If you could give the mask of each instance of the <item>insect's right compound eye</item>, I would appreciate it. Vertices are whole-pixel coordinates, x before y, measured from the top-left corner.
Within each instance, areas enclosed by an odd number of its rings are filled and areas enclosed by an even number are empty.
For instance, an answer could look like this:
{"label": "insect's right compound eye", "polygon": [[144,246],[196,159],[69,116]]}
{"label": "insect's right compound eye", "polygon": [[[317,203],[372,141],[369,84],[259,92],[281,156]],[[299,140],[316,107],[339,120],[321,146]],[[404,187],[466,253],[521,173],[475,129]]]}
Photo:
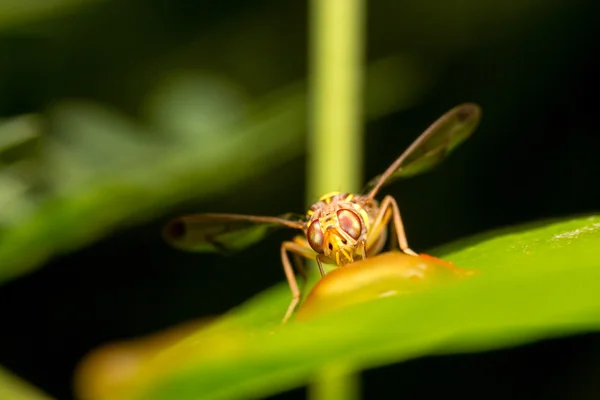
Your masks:
{"label": "insect's right compound eye", "polygon": [[307,239],[312,249],[318,253],[323,253],[323,246],[324,236],[318,220],[312,222],[307,231]]}

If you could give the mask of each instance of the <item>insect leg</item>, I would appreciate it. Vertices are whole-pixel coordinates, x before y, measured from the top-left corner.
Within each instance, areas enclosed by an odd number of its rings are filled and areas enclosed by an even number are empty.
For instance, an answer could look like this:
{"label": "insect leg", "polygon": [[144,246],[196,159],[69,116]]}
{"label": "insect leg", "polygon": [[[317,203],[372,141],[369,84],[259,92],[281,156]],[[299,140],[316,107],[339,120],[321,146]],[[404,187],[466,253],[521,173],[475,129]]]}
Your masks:
{"label": "insect leg", "polygon": [[304,281],[306,281],[307,277],[306,271],[304,267],[303,259],[300,255],[296,253],[292,253],[293,259],[293,265],[301,276]]}
{"label": "insect leg", "polygon": [[390,232],[390,250],[395,250],[398,248],[399,240],[396,229],[391,229]]}
{"label": "insect leg", "polygon": [[[298,235],[293,239],[294,243],[298,244],[307,252],[301,256],[312,259],[315,253],[311,250],[308,242],[305,237]],[[316,259],[321,277],[325,277],[325,271],[323,267],[323,263],[327,263],[328,261],[327,257],[321,254],[317,254]],[[293,253],[295,257],[296,261],[296,265],[300,267],[298,269],[301,274],[306,278],[306,273],[303,268],[300,262],[298,261],[300,258],[298,253]]]}
{"label": "insect leg", "polygon": [[419,255],[409,248],[401,217],[398,205],[396,201],[393,197],[388,195],[382,200],[379,213],[377,216],[373,225],[372,235],[376,238],[381,234],[381,231],[389,222],[390,217],[393,218],[395,233],[400,248],[404,253],[417,256]]}
{"label": "insect leg", "polygon": [[300,246],[305,250],[305,254],[301,254],[297,252],[292,252],[293,259],[295,268],[302,276],[306,282],[307,276],[305,266],[302,258],[312,258],[311,256],[312,252],[309,250],[310,246],[308,242],[304,236],[299,235],[293,238],[293,242]]}
{"label": "insect leg", "polygon": [[368,241],[364,240],[359,243],[359,244],[361,252],[361,256],[363,260],[366,259],[367,255],[367,242]]}
{"label": "insect leg", "polygon": [[302,294],[297,282],[293,267],[287,252],[292,252],[296,256],[296,255],[312,259],[315,253],[310,249],[297,243],[290,241],[282,242],[281,249],[281,256],[285,274],[289,284],[292,294],[292,300],[281,323],[284,323],[289,319],[299,302]]}
{"label": "insect leg", "polygon": [[323,267],[323,263],[327,261],[327,257],[322,254],[317,254],[316,259],[321,277],[324,277],[325,275],[325,271]]}
{"label": "insect leg", "polygon": [[366,247],[367,257],[373,256],[379,253],[383,248],[387,235],[387,225],[391,217],[391,209],[387,208],[380,208],[371,228],[369,231],[366,242]]}

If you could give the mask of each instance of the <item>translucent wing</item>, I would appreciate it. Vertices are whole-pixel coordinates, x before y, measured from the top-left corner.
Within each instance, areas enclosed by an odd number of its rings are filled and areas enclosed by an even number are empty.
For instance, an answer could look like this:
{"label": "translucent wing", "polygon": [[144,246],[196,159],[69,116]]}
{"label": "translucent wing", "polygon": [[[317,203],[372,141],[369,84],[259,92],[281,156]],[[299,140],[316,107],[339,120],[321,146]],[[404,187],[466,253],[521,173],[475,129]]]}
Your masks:
{"label": "translucent wing", "polygon": [[206,213],[179,217],[169,222],[163,231],[163,236],[169,244],[181,250],[199,252],[223,252],[228,253],[243,249],[259,241],[272,231],[278,228],[285,227],[297,229],[305,229],[300,217],[296,217],[292,214],[287,214],[280,217],[242,215],[234,214],[222,214]]}
{"label": "translucent wing", "polygon": [[464,103],[453,108],[428,127],[400,156],[384,173],[371,180],[367,185],[368,197],[373,198],[381,187],[398,179],[413,176],[424,172],[440,164],[452,151],[458,145],[470,136],[478,126],[481,116],[481,108],[475,103]]}

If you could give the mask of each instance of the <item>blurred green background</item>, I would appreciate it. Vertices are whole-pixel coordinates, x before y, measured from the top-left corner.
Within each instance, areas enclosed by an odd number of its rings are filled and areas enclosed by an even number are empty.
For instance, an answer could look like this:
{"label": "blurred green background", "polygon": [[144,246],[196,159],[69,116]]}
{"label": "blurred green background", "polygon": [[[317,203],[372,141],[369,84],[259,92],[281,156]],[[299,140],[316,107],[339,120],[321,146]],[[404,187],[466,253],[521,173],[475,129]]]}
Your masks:
{"label": "blurred green background", "polygon": [[[195,317],[220,314],[282,279],[278,245],[291,235],[283,230],[234,257],[177,252],[163,243],[159,230],[170,217],[189,212],[227,212],[274,215],[305,210],[305,160],[308,11],[306,2],[57,0],[24,2],[0,0],[0,283],[0,364],[59,399],[70,398],[72,369],[85,353],[104,342],[145,334]],[[365,99],[364,179],[381,173],[418,134],[446,110],[463,101],[479,102],[484,112],[481,127],[443,166],[428,174],[386,188],[399,202],[411,247],[418,252],[487,229],[549,217],[597,211],[600,202],[597,123],[600,26],[593,1],[403,1],[380,0],[368,2],[366,35],[368,75]],[[444,394],[492,398],[506,396],[584,399],[599,388],[592,377],[598,372],[598,336],[588,335],[499,352],[418,360],[365,373],[365,398],[397,387],[397,376],[404,375],[406,396]],[[301,389],[276,398],[304,398]],[[466,394],[463,379],[474,383]]]}

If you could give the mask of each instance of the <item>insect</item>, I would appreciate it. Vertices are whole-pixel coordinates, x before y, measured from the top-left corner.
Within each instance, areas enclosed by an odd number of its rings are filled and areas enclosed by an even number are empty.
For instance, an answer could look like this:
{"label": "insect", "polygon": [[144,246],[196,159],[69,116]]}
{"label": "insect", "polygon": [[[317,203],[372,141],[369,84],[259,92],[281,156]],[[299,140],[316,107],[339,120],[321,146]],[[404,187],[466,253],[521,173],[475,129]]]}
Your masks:
{"label": "insect", "polygon": [[303,273],[301,257],[316,260],[322,277],[326,275],[322,264],[333,264],[340,267],[377,254],[383,249],[388,235],[388,224],[393,224],[390,232],[393,236],[391,247],[399,246],[400,250],[409,255],[417,255],[408,244],[398,204],[392,196],[387,195],[379,203],[375,198],[382,187],[398,179],[420,174],[440,164],[457,146],[471,135],[478,125],[481,117],[481,107],[472,103],[465,103],[455,107],[443,115],[423,132],[382,174],[372,179],[363,194],[354,194],[335,192],[326,194],[310,207],[305,216],[284,215],[279,217],[208,213],[184,216],[174,219],[164,228],[163,236],[173,247],[188,251],[213,252],[227,252],[241,249],[259,241],[271,230],[284,227],[300,230],[303,234],[281,244],[280,252],[285,274],[292,293],[292,299],[283,319],[284,324],[290,317],[300,301],[301,293],[296,278],[290,253],[297,271]]}

